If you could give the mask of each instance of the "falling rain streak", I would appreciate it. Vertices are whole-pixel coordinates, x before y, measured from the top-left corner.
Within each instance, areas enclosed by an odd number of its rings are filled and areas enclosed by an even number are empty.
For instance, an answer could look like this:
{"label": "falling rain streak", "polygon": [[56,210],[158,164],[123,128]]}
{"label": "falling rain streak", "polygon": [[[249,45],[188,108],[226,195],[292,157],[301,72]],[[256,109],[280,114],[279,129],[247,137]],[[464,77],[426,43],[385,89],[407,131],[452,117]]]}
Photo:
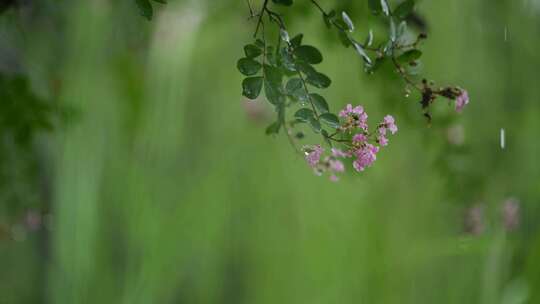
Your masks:
{"label": "falling rain streak", "polygon": [[501,128],[500,131],[500,143],[501,149],[505,149],[505,132],[504,128]]}

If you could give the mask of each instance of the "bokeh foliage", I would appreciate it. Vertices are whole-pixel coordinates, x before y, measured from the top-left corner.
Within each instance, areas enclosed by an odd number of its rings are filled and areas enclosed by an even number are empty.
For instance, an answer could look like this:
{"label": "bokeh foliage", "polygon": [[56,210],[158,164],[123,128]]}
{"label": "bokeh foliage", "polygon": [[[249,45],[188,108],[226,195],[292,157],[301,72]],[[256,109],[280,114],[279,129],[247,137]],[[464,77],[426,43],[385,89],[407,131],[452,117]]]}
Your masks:
{"label": "bokeh foliage", "polygon": [[[531,0],[423,1],[417,5],[429,34],[423,57],[425,74],[444,83],[459,83],[470,90],[471,103],[461,116],[454,115],[452,106],[438,105],[431,128],[418,113],[418,99],[404,96],[403,83],[390,66],[373,75],[363,74],[362,60],[340,45],[335,33],[329,32],[311,5],[298,0],[292,8],[282,8],[289,29],[305,32],[306,43],[316,45],[327,55],[320,68],[332,77],[333,85],[324,92],[329,104],[338,108],[349,102],[362,104],[376,117],[392,112],[401,130],[375,165],[360,176],[345,176],[338,185],[313,176],[303,161],[291,149],[284,137],[264,136],[264,127],[272,122],[271,109],[260,106],[263,100],[248,102],[242,99],[236,62],[251,39],[254,25],[244,1],[168,1],[168,5],[155,4],[151,23],[140,16],[135,1],[46,1],[27,1],[0,14],[1,115],[33,131],[23,146],[17,142],[13,125],[1,124],[0,197],[0,303],[499,303],[536,303],[540,301],[540,236],[537,218],[540,214],[540,147],[536,137],[540,128],[540,88],[535,77],[539,66],[540,2]],[[367,1],[320,1],[323,6],[347,11],[359,32],[373,28],[376,38],[383,27],[368,11]],[[510,196],[520,199],[521,221],[518,230],[506,231],[501,222],[501,203]],[[484,232],[479,235],[468,234],[462,225],[468,208],[483,205]],[[32,231],[28,222],[28,211],[42,215],[41,227]],[[506,129],[506,149],[499,148],[499,129]],[[23,108],[8,116],[9,101]],[[463,130],[462,141],[457,141],[449,130]],[[18,193],[16,202],[5,194],[10,192]],[[10,171],[20,176],[5,178]],[[308,135],[303,142],[316,140]],[[43,132],[50,124],[53,132]]]}

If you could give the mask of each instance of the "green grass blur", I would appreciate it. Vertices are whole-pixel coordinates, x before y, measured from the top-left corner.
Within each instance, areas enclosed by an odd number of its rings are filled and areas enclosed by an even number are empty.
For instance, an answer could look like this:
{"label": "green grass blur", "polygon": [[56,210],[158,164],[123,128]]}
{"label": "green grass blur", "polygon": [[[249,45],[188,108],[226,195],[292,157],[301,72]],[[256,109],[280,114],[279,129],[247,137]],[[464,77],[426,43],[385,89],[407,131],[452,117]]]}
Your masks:
{"label": "green grass blur", "polygon": [[[268,137],[263,133],[273,114],[262,99],[248,104],[241,96],[241,76],[235,68],[244,44],[249,43],[256,23],[248,20],[246,2],[218,0],[170,1],[166,6],[156,5],[156,14],[151,23],[139,16],[133,1],[31,1],[30,9],[0,14],[0,49],[14,50],[18,67],[28,78],[33,90],[59,108],[68,108],[67,122],[48,133],[39,133],[25,154],[11,151],[9,139],[1,138],[1,192],[18,190],[17,199],[0,194],[0,303],[260,303],[401,303],[519,304],[540,302],[540,144],[540,88],[537,77],[540,66],[540,0],[485,0],[419,1],[418,12],[428,20],[429,37],[423,48],[423,73],[441,84],[458,84],[469,90],[471,102],[460,116],[442,100],[436,107],[433,126],[427,127],[415,95],[406,98],[401,80],[389,68],[371,76],[363,74],[361,60],[328,32],[315,9],[299,0],[298,8],[284,9],[291,34],[303,31],[307,43],[318,45],[326,58],[320,69],[333,79],[331,88],[322,92],[335,112],[347,103],[363,104],[373,122],[388,112],[396,117],[400,130],[372,168],[360,174],[348,173],[338,184],[314,175],[282,136]],[[368,14],[365,1],[320,1],[326,8],[347,9],[362,34],[371,26],[381,36],[383,28]],[[500,216],[504,200],[519,199],[520,221],[518,228],[508,232]],[[482,233],[470,234],[464,226],[467,212],[476,205],[481,211]],[[30,209],[43,215],[42,225],[36,231],[24,230],[25,216]],[[22,170],[18,162],[32,162],[37,182],[6,174]],[[506,149],[499,148],[500,128],[506,129]],[[302,141],[312,145],[320,140],[309,135]]]}

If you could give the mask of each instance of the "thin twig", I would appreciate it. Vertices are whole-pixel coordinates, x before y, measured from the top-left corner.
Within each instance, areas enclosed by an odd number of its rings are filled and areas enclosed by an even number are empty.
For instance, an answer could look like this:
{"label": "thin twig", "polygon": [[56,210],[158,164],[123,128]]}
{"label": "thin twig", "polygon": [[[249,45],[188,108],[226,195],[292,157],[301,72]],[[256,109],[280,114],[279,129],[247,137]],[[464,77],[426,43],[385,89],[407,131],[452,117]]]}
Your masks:
{"label": "thin twig", "polygon": [[248,8],[249,8],[250,13],[250,17],[254,16],[254,13],[251,5],[250,0],[246,0]]}
{"label": "thin twig", "polygon": [[291,134],[291,130],[287,127],[286,123],[284,123],[285,132],[287,136],[288,140],[289,141],[291,145],[297,153],[301,154],[301,152],[296,145],[295,141]]}
{"label": "thin twig", "polygon": [[327,16],[328,15],[325,11],[315,0],[311,0],[311,1],[320,11],[324,16]]}
{"label": "thin twig", "polygon": [[268,4],[268,1],[270,0],[264,0],[264,1],[263,5],[259,14],[259,16],[255,32],[253,36],[254,38],[257,37],[258,32],[262,22],[263,22],[262,18],[263,18],[264,13]]}
{"label": "thin twig", "polygon": [[410,85],[412,86],[420,92],[422,93],[423,91],[421,87],[411,79],[408,76],[403,70],[403,69],[399,63],[398,63],[396,58],[393,53],[391,57],[393,63],[401,77]]}

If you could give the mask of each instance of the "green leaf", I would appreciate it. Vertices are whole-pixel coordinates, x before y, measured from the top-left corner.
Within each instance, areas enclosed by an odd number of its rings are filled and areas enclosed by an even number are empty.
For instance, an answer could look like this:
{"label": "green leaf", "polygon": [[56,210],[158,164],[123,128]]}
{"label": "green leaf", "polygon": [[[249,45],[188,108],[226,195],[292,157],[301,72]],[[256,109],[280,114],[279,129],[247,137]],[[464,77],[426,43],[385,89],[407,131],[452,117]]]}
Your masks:
{"label": "green leaf", "polygon": [[393,17],[391,17],[390,20],[390,40],[393,42],[395,42],[397,38],[397,32],[395,22]]}
{"label": "green leaf", "polygon": [[413,62],[417,60],[422,56],[422,52],[416,49],[412,49],[412,50],[407,51],[399,56],[397,59],[400,63],[408,63]]}
{"label": "green leaf", "polygon": [[286,30],[282,28],[280,28],[280,36],[283,41],[287,43],[290,43],[290,36]]}
{"label": "green leaf", "polygon": [[352,21],[345,11],[343,11],[342,14],[342,18],[343,20],[350,32],[354,31],[354,25]]}
{"label": "green leaf", "polygon": [[295,118],[301,121],[306,122],[310,122],[311,119],[314,118],[314,111],[308,108],[301,108],[303,109],[299,109],[294,115]]}
{"label": "green leaf", "polygon": [[298,34],[290,40],[290,42],[293,48],[296,48],[300,46],[302,42],[303,36],[303,34]]}
{"label": "green leaf", "polygon": [[247,76],[253,75],[257,73],[261,68],[261,64],[258,62],[252,59],[248,58],[242,58],[238,60],[237,65],[238,70],[243,74]]}
{"label": "green leaf", "polygon": [[373,41],[373,32],[370,28],[368,35],[365,40],[364,45],[368,47],[372,45]]}
{"label": "green leaf", "polygon": [[322,73],[317,72],[317,73],[312,74],[307,76],[306,82],[318,88],[325,88],[329,87],[331,83],[331,79],[329,77]]}
{"label": "green leaf", "polygon": [[335,114],[329,113],[325,113],[319,116],[320,120],[325,123],[331,127],[336,128],[336,129],[340,127],[340,124],[339,119]]}
{"label": "green leaf", "polygon": [[369,64],[373,63],[372,62],[370,58],[367,54],[364,49],[360,44],[356,43],[354,43],[354,45],[355,49],[360,56]]}
{"label": "green leaf", "polygon": [[265,45],[264,41],[260,39],[258,39],[255,41],[255,45],[260,48],[263,49],[264,49]]}
{"label": "green leaf", "polygon": [[291,6],[293,4],[293,0],[272,0],[272,2],[286,6]]}
{"label": "green leaf", "polygon": [[393,44],[392,40],[388,40],[382,49],[383,54],[386,56],[391,56],[393,55],[394,47],[394,42]]}
{"label": "green leaf", "polygon": [[375,72],[377,70],[387,61],[387,57],[379,57],[381,58],[377,58],[372,64],[368,66],[366,70],[371,73]]}
{"label": "green leaf", "polygon": [[255,58],[262,54],[262,50],[260,48],[253,44],[249,44],[244,47],[244,51],[247,58]]}
{"label": "green leaf", "polygon": [[383,12],[386,16],[390,16],[390,7],[387,1],[388,0],[380,0],[381,6]]}
{"label": "green leaf", "polygon": [[349,27],[345,21],[341,19],[335,19],[334,22],[334,24],[338,26],[341,29],[343,29],[343,31],[347,31]]}
{"label": "green leaf", "polygon": [[406,33],[407,29],[407,23],[406,21],[402,21],[399,25],[397,31],[397,38],[399,39]]}
{"label": "green leaf", "polygon": [[303,83],[302,83],[301,79],[297,78],[292,78],[290,79],[289,79],[286,85],[286,91],[289,93],[291,93],[303,87]]}
{"label": "green leaf", "polygon": [[153,16],[153,9],[151,3],[148,1],[150,0],[136,0],[136,3],[138,7],[140,14],[149,20],[151,20]]}
{"label": "green leaf", "polygon": [[325,113],[329,111],[329,107],[326,101],[323,96],[320,95],[315,93],[311,93],[310,95],[311,101],[319,112],[321,113]]}
{"label": "green leaf", "polygon": [[163,4],[167,4],[167,1],[165,0],[152,0],[155,2]]}
{"label": "green leaf", "polygon": [[283,104],[285,101],[285,96],[282,94],[281,89],[281,84],[279,84],[268,81],[268,79],[264,79],[264,85],[265,93],[266,97],[270,103],[276,105]]}
{"label": "green leaf", "polygon": [[412,12],[414,8],[415,2],[414,0],[406,0],[400,4],[395,10],[393,15],[400,19],[405,19]]}
{"label": "green leaf", "polygon": [[303,100],[303,101],[308,100],[308,96],[306,91],[300,78],[290,78],[286,85],[286,90],[287,94],[288,94],[296,98],[296,99]]}
{"label": "green leaf", "polygon": [[318,49],[312,46],[307,45],[304,45],[300,46],[294,50],[294,55],[298,58],[311,64],[316,64],[320,63],[324,60],[323,59],[322,55]]}
{"label": "green leaf", "polygon": [[318,73],[311,65],[305,62],[301,61],[297,61],[295,65],[297,69],[298,70],[307,75],[312,75]]}
{"label": "green leaf", "polygon": [[318,133],[321,132],[321,125],[319,121],[314,117],[316,116],[312,116],[308,121],[314,131],[314,132]]}
{"label": "green leaf", "polygon": [[266,132],[265,130],[266,135],[278,134],[281,127],[281,123],[279,122],[274,122],[266,128]]}
{"label": "green leaf", "polygon": [[250,99],[256,99],[260,94],[262,88],[263,82],[263,77],[248,77],[243,80],[242,85],[243,91],[242,95]]}
{"label": "green leaf", "polygon": [[283,74],[279,68],[272,66],[268,65],[264,65],[264,76],[267,81],[271,83],[277,85],[281,87]]}
{"label": "green leaf", "polygon": [[379,0],[368,0],[368,4],[369,8],[373,14],[377,15],[381,13],[382,11],[381,1]]}
{"label": "green leaf", "polygon": [[280,50],[280,57],[281,55],[280,61],[282,66],[289,71],[293,71],[292,72],[296,71],[296,68],[294,63],[294,59],[292,55],[287,47],[282,47]]}
{"label": "green leaf", "polygon": [[271,64],[271,65],[275,65],[277,64],[276,59],[274,55],[274,48],[271,46],[267,46],[266,51],[266,58],[267,62]]}

